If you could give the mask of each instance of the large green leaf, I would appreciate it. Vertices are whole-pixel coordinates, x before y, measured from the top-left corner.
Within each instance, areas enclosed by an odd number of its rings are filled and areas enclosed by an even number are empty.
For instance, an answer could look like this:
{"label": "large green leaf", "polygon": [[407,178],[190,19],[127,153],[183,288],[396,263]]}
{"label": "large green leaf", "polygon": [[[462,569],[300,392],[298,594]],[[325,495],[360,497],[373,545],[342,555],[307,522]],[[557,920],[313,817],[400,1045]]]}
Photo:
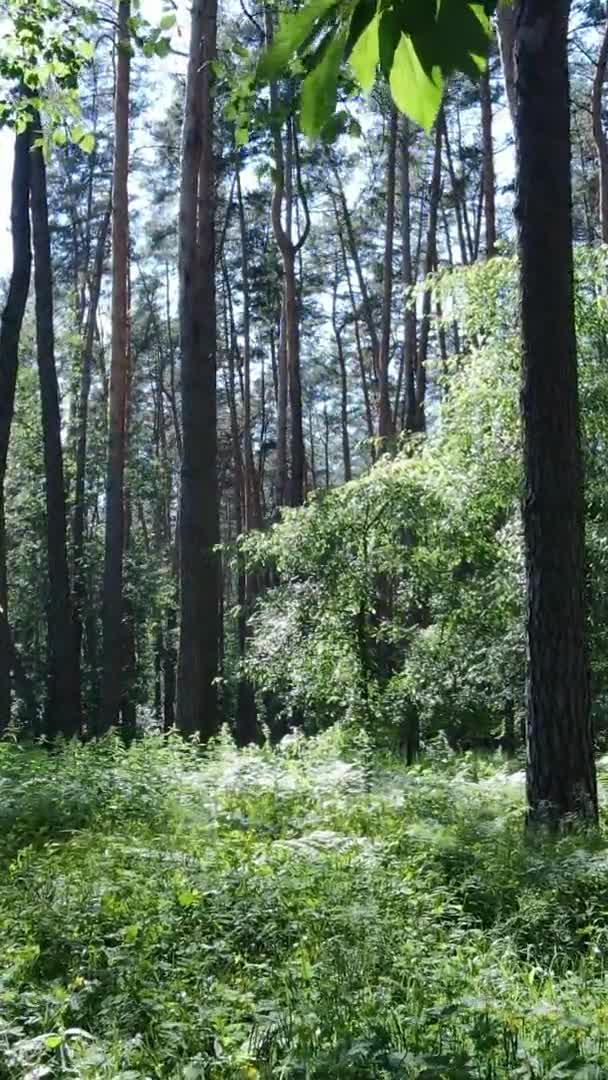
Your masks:
{"label": "large green leaf", "polygon": [[301,10],[283,15],[270,47],[262,56],[258,64],[257,75],[263,81],[273,79],[284,73],[290,61],[312,33],[318,30],[329,11],[336,6],[337,0],[310,0]]}
{"label": "large green leaf", "polygon": [[300,124],[303,132],[312,137],[316,137],[333,114],[336,105],[338,76],[344,53],[347,35],[345,30],[330,34],[323,48],[321,60],[312,68],[302,84],[301,99]]}
{"label": "large green leaf", "polygon": [[421,62],[411,38],[402,33],[394,55],[389,80],[393,100],[399,109],[427,130],[432,126],[440,106],[443,89],[443,80],[440,67],[436,65],[428,69]]}
{"label": "large green leaf", "polygon": [[363,90],[367,92],[373,87],[379,56],[379,17],[377,13],[360,35],[351,52],[350,61],[356,76]]}

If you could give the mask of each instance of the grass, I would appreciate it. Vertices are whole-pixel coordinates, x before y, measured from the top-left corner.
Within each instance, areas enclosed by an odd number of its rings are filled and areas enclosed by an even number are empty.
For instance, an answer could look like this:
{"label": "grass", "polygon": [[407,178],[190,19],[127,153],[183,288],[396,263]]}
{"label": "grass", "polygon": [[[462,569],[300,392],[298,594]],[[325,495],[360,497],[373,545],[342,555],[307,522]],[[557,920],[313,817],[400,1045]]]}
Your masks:
{"label": "grass", "polygon": [[277,748],[239,752],[223,738],[205,755],[177,740],[149,739],[126,752],[117,740],[52,752],[0,745],[0,1078],[74,1077],[101,1080],[265,1078],[480,1078],[606,1077],[608,1073],[608,1012],[606,952],[608,929],[608,851],[605,836],[526,844],[522,834],[522,783],[497,761],[433,756],[413,771],[348,744],[336,730],[312,741],[293,736]]}

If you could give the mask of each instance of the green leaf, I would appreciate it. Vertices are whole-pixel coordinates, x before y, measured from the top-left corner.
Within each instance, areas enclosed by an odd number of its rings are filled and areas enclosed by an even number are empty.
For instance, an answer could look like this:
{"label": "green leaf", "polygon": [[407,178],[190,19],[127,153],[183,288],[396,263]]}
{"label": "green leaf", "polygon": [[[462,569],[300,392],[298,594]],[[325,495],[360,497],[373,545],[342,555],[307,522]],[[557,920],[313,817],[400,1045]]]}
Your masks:
{"label": "green leaf", "polygon": [[249,140],[249,132],[247,126],[238,127],[235,132],[235,142],[237,147],[242,146],[247,144]]}
{"label": "green leaf", "polygon": [[168,14],[163,16],[160,20],[159,27],[161,31],[166,31],[171,29],[175,26],[176,22],[176,16],[173,14]]}
{"label": "green leaf", "polygon": [[61,128],[57,128],[53,130],[52,139],[55,145],[60,147],[65,145],[67,141],[67,136],[65,131]]}
{"label": "green leaf", "polygon": [[154,45],[154,52],[157,57],[165,58],[171,51],[171,45],[169,39],[165,38],[160,38]]}
{"label": "green leaf", "polygon": [[95,147],[95,136],[91,133],[87,133],[80,141],[79,145],[81,150],[86,154],[91,154]]}
{"label": "green leaf", "polygon": [[50,1034],[45,1039],[45,1044],[48,1049],[55,1049],[62,1045],[63,1039],[61,1035],[55,1034]]}
{"label": "green leaf", "polygon": [[443,80],[440,68],[436,66],[427,71],[421,62],[411,39],[402,33],[394,55],[389,80],[392,97],[398,108],[404,113],[427,130],[430,129],[436,117],[441,101],[443,88]]}
{"label": "green leaf", "polygon": [[77,44],[79,54],[86,60],[91,60],[94,55],[94,46],[91,41],[84,39],[80,39]]}
{"label": "green leaf", "polygon": [[294,55],[307,39],[320,19],[328,13],[336,4],[336,0],[309,0],[308,4],[296,12],[283,15],[270,47],[262,57],[258,65],[257,72],[258,78],[264,81],[271,80],[283,72]]}
{"label": "green leaf", "polygon": [[360,35],[350,55],[350,62],[356,76],[363,90],[368,93],[374,85],[377,65],[379,60],[379,17],[377,13]]}
{"label": "green leaf", "polygon": [[336,105],[338,77],[346,43],[346,32],[329,34],[321,59],[308,74],[303,82],[301,94],[301,110],[300,119],[302,131],[311,137],[315,137],[319,135],[324,125],[332,115]]}
{"label": "green leaf", "polygon": [[401,34],[401,26],[399,17],[396,11],[391,8],[381,12],[378,34],[379,48],[379,59],[381,68],[388,80],[393,64],[396,49],[398,46]]}

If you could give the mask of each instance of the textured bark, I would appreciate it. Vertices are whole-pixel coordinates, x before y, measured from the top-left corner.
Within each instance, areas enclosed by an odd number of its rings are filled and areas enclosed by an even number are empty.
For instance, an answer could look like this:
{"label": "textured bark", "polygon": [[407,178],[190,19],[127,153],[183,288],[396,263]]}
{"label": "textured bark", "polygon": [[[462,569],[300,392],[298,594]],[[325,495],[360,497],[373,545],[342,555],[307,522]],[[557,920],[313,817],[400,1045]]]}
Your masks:
{"label": "textured bark", "polygon": [[[55,361],[53,301],[53,283],[45,165],[42,151],[39,147],[31,151],[31,204],[34,262],[37,355],[40,386],[46,487],[47,545],[49,585],[48,616],[48,639],[49,673],[47,711],[47,725],[50,734],[62,733],[71,736],[78,733],[81,725],[80,670],[71,604],[66,535],[67,512],[66,505],[58,382]],[[39,130],[41,124],[37,116],[33,125]]]}
{"label": "textured bark", "polygon": [[598,58],[592,93],[592,112],[593,132],[599,167],[599,185],[600,207],[601,237],[603,243],[608,243],[608,144],[602,118],[602,98],[608,62],[608,22],[607,22]]}
{"label": "textured bark", "polygon": [[19,343],[31,277],[31,245],[29,215],[30,171],[30,134],[28,130],[16,136],[12,182],[11,225],[13,253],[12,269],[8,292],[0,323],[0,733],[10,720],[12,652],[12,640],[8,618],[8,602],[6,560],[6,539],[4,505],[4,485],[14,406],[18,366]]}
{"label": "textured bark", "polygon": [[393,417],[390,398],[389,378],[393,276],[394,222],[395,214],[397,123],[397,109],[393,106],[390,112],[386,177],[386,208],[382,318],[379,362],[378,366],[379,392],[378,432],[381,440],[390,439],[394,432]]}
{"label": "textured bark", "polygon": [[489,69],[487,67],[480,80],[480,91],[482,138],[482,192],[485,217],[485,249],[487,258],[492,258],[496,253],[496,223],[495,190],[494,155],[492,126],[492,108]]}
{"label": "textured bark", "polygon": [[180,250],[179,255],[183,454],[181,469],[180,524],[180,620],[177,689],[177,725],[184,734],[199,734],[204,740],[216,732],[219,724],[216,683],[220,660],[220,564],[215,548],[219,541],[219,521],[217,463],[215,239],[215,165],[213,147],[213,65],[216,55],[217,0],[193,0],[191,11],[191,37],[186,92],[180,200]]}
{"label": "textured bark", "polygon": [[590,711],[589,679],[585,641],[586,609],[584,579],[583,473],[580,441],[574,316],[567,39],[569,0],[520,0],[517,12],[516,51],[517,218],[520,260],[523,367],[521,396],[525,477],[523,509],[527,583],[528,689],[528,750],[527,791],[530,823],[557,825],[570,815],[594,822],[598,814]]}
{"label": "textured bark", "polygon": [[112,250],[112,337],[109,400],[108,443],[104,574],[102,610],[103,638],[103,660],[101,713],[96,725],[97,734],[106,731],[117,722],[124,689],[123,650],[124,645],[123,622],[124,617],[123,574],[125,539],[124,477],[126,458],[129,345],[128,278],[129,220],[128,191],[130,60],[130,0],[119,0],[118,13],[116,77],[114,112],[115,136],[113,174]]}

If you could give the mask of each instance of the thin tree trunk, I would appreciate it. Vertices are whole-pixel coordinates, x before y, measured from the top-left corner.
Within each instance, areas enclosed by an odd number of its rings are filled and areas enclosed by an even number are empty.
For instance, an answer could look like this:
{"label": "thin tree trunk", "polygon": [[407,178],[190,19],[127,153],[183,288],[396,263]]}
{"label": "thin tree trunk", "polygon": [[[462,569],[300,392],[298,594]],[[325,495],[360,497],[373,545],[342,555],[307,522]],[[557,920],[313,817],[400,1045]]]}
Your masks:
{"label": "thin tree trunk", "polygon": [[515,124],[516,104],[515,71],[514,58],[515,30],[517,2],[512,3],[498,3],[496,15],[500,56],[508,105],[512,123]]}
{"label": "thin tree trunk", "polygon": [[524,453],[524,488],[523,511],[528,603],[528,754],[527,787],[529,822],[556,826],[572,815],[593,822],[598,817],[586,644],[586,611],[584,567],[583,469],[581,457],[574,310],[570,160],[570,117],[567,48],[569,0],[520,0],[517,15],[516,60],[517,82],[517,190],[516,211],[520,259],[523,368],[521,397]]}
{"label": "thin tree trunk", "polygon": [[337,167],[334,164],[334,174],[337,183],[338,193],[346,235],[346,239],[355,270],[357,282],[362,302],[364,318],[371,344],[374,376],[377,380],[378,373],[380,350],[380,343],[375,324],[369,293],[363,272],[351,217],[342,183]]}
{"label": "thin tree trunk", "polygon": [[352,478],[350,443],[348,424],[348,382],[346,364],[342,339],[342,327],[338,325],[337,312],[338,265],[336,260],[332,301],[332,323],[336,342],[338,362],[340,377],[341,427],[344,482],[349,482]]}
{"label": "thin tree trunk", "polygon": [[[48,647],[50,663],[47,723],[51,734],[61,733],[71,737],[79,732],[81,723],[80,698],[80,665],[75,646],[76,642],[71,606],[66,535],[67,512],[66,507],[58,381],[55,362],[53,306],[53,284],[45,165],[42,151],[39,146],[31,151],[31,203],[36,303],[36,335],[41,401],[46,487],[47,541],[49,584],[48,627]],[[37,116],[34,122],[35,129],[40,129],[40,122]]]}
{"label": "thin tree trunk", "polygon": [[183,456],[181,470],[180,528],[180,624],[177,690],[177,724],[181,731],[207,738],[217,731],[219,721],[216,683],[220,661],[220,565],[216,550],[219,539],[219,503],[217,478],[216,325],[215,268],[215,165],[213,149],[213,65],[216,55],[217,0],[193,0],[190,51],[187,79],[180,202],[180,324],[181,328]]}
{"label": "thin tree trunk", "polygon": [[496,253],[496,223],[495,190],[494,155],[492,128],[492,109],[489,65],[483,73],[480,80],[480,91],[482,138],[482,180],[483,202],[485,214],[485,238],[486,258],[492,258]]}
{"label": "thin tree trunk", "polygon": [[11,635],[9,626],[4,495],[4,486],[11,429],[14,411],[20,337],[31,280],[31,244],[29,214],[30,173],[30,130],[16,136],[12,182],[11,223],[13,262],[8,292],[0,323],[0,733],[10,721],[11,689]]}
{"label": "thin tree trunk", "polygon": [[[426,247],[423,270],[423,277],[426,282],[434,269],[436,258],[438,211],[441,192],[441,154],[443,117],[441,113],[436,125],[433,165],[429,198],[429,210]],[[425,403],[427,378],[426,373],[431,314],[431,291],[428,287],[424,292],[416,375],[416,410],[412,430],[420,432],[426,429]]]}
{"label": "thin tree trunk", "polygon": [[115,136],[113,178],[112,249],[112,343],[110,376],[104,577],[102,606],[103,640],[102,705],[97,730],[99,734],[118,722],[118,714],[124,691],[123,648],[124,643],[123,624],[124,615],[123,572],[125,545],[125,522],[124,479],[126,460],[129,346],[128,271],[129,225],[128,175],[129,163],[130,19],[130,0],[119,0],[118,12],[116,84],[114,110]]}
{"label": "thin tree trunk", "polygon": [[592,112],[593,132],[599,167],[599,187],[601,238],[603,243],[608,243],[608,144],[602,118],[602,98],[608,62],[608,23],[607,21],[598,58],[592,93]]}
{"label": "thin tree trunk", "polygon": [[236,172],[236,183],[241,246],[242,281],[243,293],[243,341],[244,393],[243,398],[245,490],[245,526],[248,531],[261,527],[262,520],[258,481],[256,473],[253,451],[251,405],[251,330],[249,268],[249,247],[240,172],[240,164],[237,157]]}
{"label": "thin tree trunk", "polygon": [[86,616],[86,606],[92,604],[92,598],[87,595],[88,574],[85,564],[84,542],[86,525],[86,493],[85,489],[86,475],[89,401],[94,353],[94,342],[107,236],[111,218],[111,203],[102,221],[98,236],[93,271],[91,279],[85,333],[82,347],[80,381],[76,426],[75,482],[72,524],[72,543],[75,645],[77,655],[82,656],[83,622]]}
{"label": "thin tree trunk", "polygon": [[361,386],[364,400],[365,412],[371,459],[375,461],[374,436],[374,427],[372,409],[367,375],[359,325],[358,313],[353,290],[344,237],[336,205],[334,203],[334,209],[340,247],[352,312],[352,316],[361,380]]}
{"label": "thin tree trunk", "polygon": [[390,398],[389,377],[393,275],[394,221],[395,213],[397,122],[397,109],[393,106],[390,113],[386,179],[386,196],[387,200],[386,213],[383,283],[383,298],[379,368],[379,408],[378,431],[381,440],[390,439],[394,434],[393,417]]}
{"label": "thin tree trunk", "polygon": [[405,296],[404,331],[404,391],[403,428],[407,431],[414,430],[416,419],[416,390],[415,379],[417,367],[417,324],[416,299],[410,294],[415,282],[412,262],[411,239],[411,221],[410,140],[410,127],[408,119],[403,116],[401,124],[400,165],[402,266],[402,277]]}

